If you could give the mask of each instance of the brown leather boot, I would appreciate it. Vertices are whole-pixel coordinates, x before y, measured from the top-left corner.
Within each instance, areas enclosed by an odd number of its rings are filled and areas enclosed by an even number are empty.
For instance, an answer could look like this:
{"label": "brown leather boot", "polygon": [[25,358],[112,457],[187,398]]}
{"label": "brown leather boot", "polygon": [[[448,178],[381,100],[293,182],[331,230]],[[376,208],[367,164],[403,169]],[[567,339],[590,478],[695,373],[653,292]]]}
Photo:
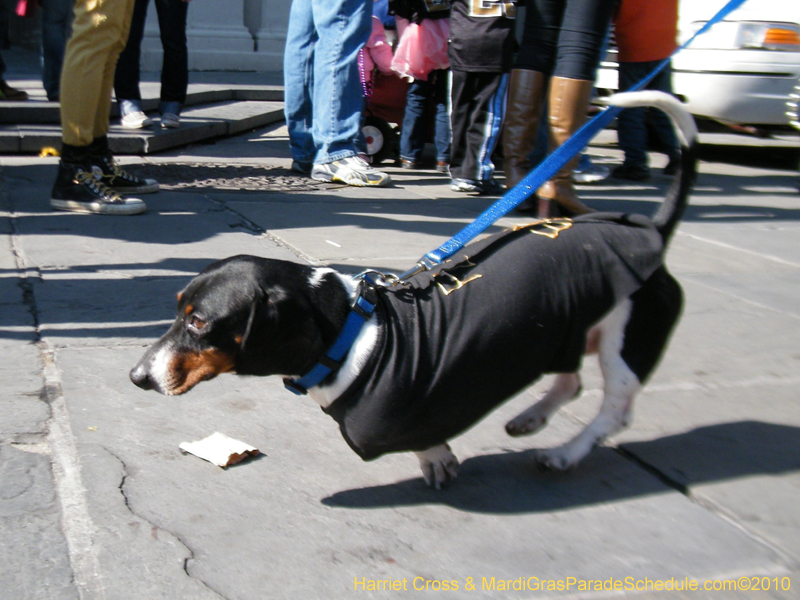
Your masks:
{"label": "brown leather boot", "polygon": [[[551,152],[560,146],[576,131],[584,124],[594,82],[586,80],[568,79],[554,76],[550,81],[549,106],[550,149]],[[579,160],[579,156],[576,156],[538,190],[538,195],[544,202],[540,202],[540,217],[553,216],[542,212],[549,213],[547,201],[555,201],[568,212],[577,215],[595,211],[578,200],[572,181],[572,173]]]}
{"label": "brown leather boot", "polygon": [[547,84],[547,77],[539,72],[520,69],[512,69],[510,79],[502,142],[504,158],[503,165],[507,187],[512,188],[530,172],[530,166],[528,157],[533,150],[542,113]]}

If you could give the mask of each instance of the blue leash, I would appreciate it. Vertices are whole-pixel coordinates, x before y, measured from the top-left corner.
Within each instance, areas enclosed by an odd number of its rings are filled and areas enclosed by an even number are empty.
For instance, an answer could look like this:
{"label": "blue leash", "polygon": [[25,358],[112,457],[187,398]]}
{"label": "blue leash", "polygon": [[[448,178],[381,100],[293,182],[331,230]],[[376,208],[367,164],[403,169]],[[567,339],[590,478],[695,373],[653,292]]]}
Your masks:
{"label": "blue leash", "polygon": [[[581,151],[598,132],[608,126],[623,108],[616,106],[610,106],[587,122],[571,137],[551,154],[513,188],[480,215],[477,219],[436,249],[423,256],[412,269],[399,276],[396,281],[402,281],[416,274],[436,266],[457,252],[501,218],[528,198],[554,175],[570,160]],[[641,90],[661,71],[667,66],[673,57],[692,43],[696,38],[709,30],[712,26],[721,21],[730,13],[742,5],[747,0],[730,0],[727,4],[686,42],[675,50],[671,56],[663,61],[647,76],[636,84],[630,91]]]}

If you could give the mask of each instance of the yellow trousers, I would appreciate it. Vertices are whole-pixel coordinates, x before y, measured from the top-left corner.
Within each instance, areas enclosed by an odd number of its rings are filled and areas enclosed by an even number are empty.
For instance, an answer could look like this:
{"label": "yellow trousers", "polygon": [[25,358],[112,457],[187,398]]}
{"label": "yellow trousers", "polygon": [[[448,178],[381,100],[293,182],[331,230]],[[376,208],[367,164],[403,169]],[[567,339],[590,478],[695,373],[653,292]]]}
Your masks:
{"label": "yellow trousers", "polygon": [[76,146],[85,146],[108,133],[113,84],[117,60],[127,41],[135,0],[76,0],[72,35],[66,47],[62,71],[60,89],[62,139],[64,143]]}

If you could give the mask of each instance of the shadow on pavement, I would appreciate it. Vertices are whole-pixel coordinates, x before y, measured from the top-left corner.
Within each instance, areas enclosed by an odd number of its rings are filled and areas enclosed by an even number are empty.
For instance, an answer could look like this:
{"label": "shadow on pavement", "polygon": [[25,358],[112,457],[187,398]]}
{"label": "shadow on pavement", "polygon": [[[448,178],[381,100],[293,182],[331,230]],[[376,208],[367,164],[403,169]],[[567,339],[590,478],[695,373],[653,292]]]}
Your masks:
{"label": "shadow on pavement", "polygon": [[[393,484],[342,491],[321,500],[326,506],[355,509],[367,509],[440,504],[468,512],[510,514],[549,512],[627,500],[677,489],[682,491],[692,486],[752,476],[780,474],[800,470],[800,428],[756,421],[742,421],[698,428],[690,431],[649,441],[623,444],[623,454],[635,456],[635,460],[621,460],[619,451],[604,447],[595,449],[577,469],[570,473],[541,472],[534,466],[533,451],[512,452],[474,457],[462,462],[457,481],[447,490],[440,492],[428,489],[420,477]],[[675,467],[660,467],[658,462],[664,462]],[[649,467],[641,470],[642,463]]]}

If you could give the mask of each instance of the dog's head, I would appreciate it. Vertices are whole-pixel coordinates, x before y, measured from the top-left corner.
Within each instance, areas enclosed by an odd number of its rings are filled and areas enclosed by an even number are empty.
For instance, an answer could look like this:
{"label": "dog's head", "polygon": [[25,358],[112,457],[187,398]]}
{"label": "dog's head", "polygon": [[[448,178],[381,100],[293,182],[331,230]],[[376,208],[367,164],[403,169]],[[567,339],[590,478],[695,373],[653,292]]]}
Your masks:
{"label": "dog's head", "polygon": [[[169,395],[183,394],[199,383],[226,372],[255,375],[295,375],[304,372],[324,350],[346,315],[346,295],[343,289],[337,294],[330,284],[325,278],[315,278],[310,267],[293,263],[247,256],[237,256],[214,263],[205,269],[179,294],[176,320],[164,336],[149,348],[130,373],[131,380],[139,387]],[[319,296],[331,295],[344,295],[345,313],[327,314],[319,309]]]}

